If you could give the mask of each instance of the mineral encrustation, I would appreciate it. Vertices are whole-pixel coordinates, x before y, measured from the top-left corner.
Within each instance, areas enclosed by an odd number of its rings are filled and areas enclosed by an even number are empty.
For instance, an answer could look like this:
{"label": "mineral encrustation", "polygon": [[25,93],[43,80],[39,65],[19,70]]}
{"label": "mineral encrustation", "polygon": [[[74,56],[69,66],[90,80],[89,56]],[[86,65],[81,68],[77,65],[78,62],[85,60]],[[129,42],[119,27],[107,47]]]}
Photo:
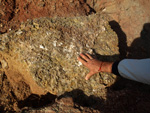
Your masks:
{"label": "mineral encrustation", "polygon": [[[88,95],[103,95],[101,90],[105,90],[105,86],[113,84],[115,80],[116,76],[111,74],[105,73],[101,73],[94,76],[89,80],[87,81],[84,79],[86,74],[88,73],[88,69],[81,64],[77,59],[80,53],[88,53],[96,56],[101,60],[114,61],[118,59],[119,50],[118,49],[118,39],[116,34],[111,28],[107,21],[108,19],[107,15],[103,14],[95,14],[88,16],[75,17],[61,18],[58,17],[54,18],[42,18],[31,20],[21,24],[20,29],[16,31],[12,31],[6,34],[0,35],[0,59],[2,67],[9,78],[14,75],[18,75],[16,78],[22,78],[17,81],[25,79],[24,82],[28,83],[32,90],[38,90],[36,86],[40,86],[43,90],[49,92],[53,94],[60,95],[65,92],[70,91],[74,89],[80,89],[84,91]],[[12,78],[15,82],[15,76]],[[32,85],[34,84],[31,82],[35,82],[34,87]]]}

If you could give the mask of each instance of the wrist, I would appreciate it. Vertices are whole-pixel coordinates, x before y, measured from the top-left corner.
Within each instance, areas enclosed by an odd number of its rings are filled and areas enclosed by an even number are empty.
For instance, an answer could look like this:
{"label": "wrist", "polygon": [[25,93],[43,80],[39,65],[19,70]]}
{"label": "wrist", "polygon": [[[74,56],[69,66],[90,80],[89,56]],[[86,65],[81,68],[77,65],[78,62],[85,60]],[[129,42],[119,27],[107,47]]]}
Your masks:
{"label": "wrist", "polygon": [[99,66],[100,64],[98,71],[101,72],[102,70],[102,66],[104,62],[100,62]]}
{"label": "wrist", "polygon": [[101,68],[101,72],[105,72],[112,73],[112,66],[114,62],[102,62]]}

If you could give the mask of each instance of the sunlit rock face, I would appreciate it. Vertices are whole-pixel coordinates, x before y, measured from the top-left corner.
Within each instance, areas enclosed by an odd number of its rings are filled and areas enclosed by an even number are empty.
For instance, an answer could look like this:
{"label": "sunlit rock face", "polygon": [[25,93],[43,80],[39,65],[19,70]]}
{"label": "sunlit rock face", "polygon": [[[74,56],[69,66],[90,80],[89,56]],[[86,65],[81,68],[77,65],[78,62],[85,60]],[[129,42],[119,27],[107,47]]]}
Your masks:
{"label": "sunlit rock face", "polygon": [[[108,19],[107,15],[101,14],[96,14],[88,16],[81,17],[61,18],[41,18],[22,23],[21,28],[17,31],[13,31],[8,34],[0,35],[0,57],[9,65],[4,69],[6,73],[9,69],[8,77],[11,70],[13,71],[12,67],[16,67],[17,73],[21,73],[22,78],[25,78],[25,82],[32,88],[32,83],[28,81],[29,77],[31,79],[39,86],[44,90],[53,94],[60,95],[67,91],[70,91],[74,89],[80,89],[84,91],[88,95],[95,95],[104,96],[106,92],[105,91],[105,86],[113,84],[115,80],[115,76],[111,74],[103,73],[98,74],[94,76],[88,81],[84,79],[86,74],[88,73],[88,69],[81,64],[77,59],[80,53],[87,53],[94,54],[98,55],[100,60],[114,61],[118,59],[117,55],[119,54],[117,44],[118,46],[118,39],[116,34],[111,28],[108,23]],[[31,90],[37,90],[36,87]],[[16,74],[15,72],[12,74]]]}

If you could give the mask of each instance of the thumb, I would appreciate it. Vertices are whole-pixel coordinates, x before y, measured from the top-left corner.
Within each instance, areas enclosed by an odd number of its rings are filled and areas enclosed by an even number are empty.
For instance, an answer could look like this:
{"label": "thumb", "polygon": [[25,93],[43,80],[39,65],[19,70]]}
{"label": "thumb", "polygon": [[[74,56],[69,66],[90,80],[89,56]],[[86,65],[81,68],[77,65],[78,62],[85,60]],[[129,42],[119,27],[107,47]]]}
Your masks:
{"label": "thumb", "polygon": [[91,77],[94,73],[91,71],[86,75],[85,79],[87,80],[91,78]]}

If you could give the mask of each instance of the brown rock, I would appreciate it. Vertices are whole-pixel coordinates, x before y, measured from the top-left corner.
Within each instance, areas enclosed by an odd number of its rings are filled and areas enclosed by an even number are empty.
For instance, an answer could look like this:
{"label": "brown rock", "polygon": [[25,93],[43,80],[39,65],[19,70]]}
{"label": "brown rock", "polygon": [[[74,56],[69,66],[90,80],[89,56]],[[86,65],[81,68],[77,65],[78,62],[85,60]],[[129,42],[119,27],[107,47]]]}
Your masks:
{"label": "brown rock", "polygon": [[13,29],[17,29],[22,21],[27,21],[25,20],[30,19],[42,17],[71,17],[76,16],[87,15],[90,13],[91,13],[89,6],[83,1],[85,0],[43,0],[45,1],[37,0],[23,0],[25,1],[19,0],[15,0],[17,1],[11,0],[3,0],[3,1],[0,5],[0,33],[8,32],[12,30]]}
{"label": "brown rock", "polygon": [[97,14],[86,17],[66,18],[56,18],[52,19],[46,18],[36,19],[32,21],[22,24],[20,29],[15,32],[13,31],[8,34],[0,35],[1,42],[0,49],[0,53],[7,63],[8,64],[8,68],[4,70],[10,81],[13,85],[13,87],[19,87],[20,82],[28,84],[30,89],[32,93],[43,94],[48,91],[53,94],[58,95],[62,94],[67,91],[70,91],[74,89],[80,89],[84,91],[88,95],[94,95],[105,96],[105,87],[104,83],[109,86],[115,82],[115,76],[105,73],[101,73],[101,79],[98,75],[93,77],[89,81],[85,81],[84,78],[88,71],[85,67],[80,64],[77,60],[78,55],[82,52],[88,52],[92,54],[97,53],[101,60],[113,61],[118,59],[117,53],[119,55],[117,44],[118,46],[118,42],[116,34],[112,31],[107,21],[108,17],[104,15]]}
{"label": "brown rock", "polygon": [[106,13],[112,17],[112,21],[113,20],[117,21],[120,25],[122,29],[125,33],[127,37],[127,43],[129,47],[133,41],[137,38],[140,37],[140,34],[143,28],[143,25],[150,22],[150,6],[149,8],[150,1],[148,0],[142,1],[144,0],[138,0],[134,1],[128,0],[87,0],[87,4],[88,4],[97,12],[102,12]]}

